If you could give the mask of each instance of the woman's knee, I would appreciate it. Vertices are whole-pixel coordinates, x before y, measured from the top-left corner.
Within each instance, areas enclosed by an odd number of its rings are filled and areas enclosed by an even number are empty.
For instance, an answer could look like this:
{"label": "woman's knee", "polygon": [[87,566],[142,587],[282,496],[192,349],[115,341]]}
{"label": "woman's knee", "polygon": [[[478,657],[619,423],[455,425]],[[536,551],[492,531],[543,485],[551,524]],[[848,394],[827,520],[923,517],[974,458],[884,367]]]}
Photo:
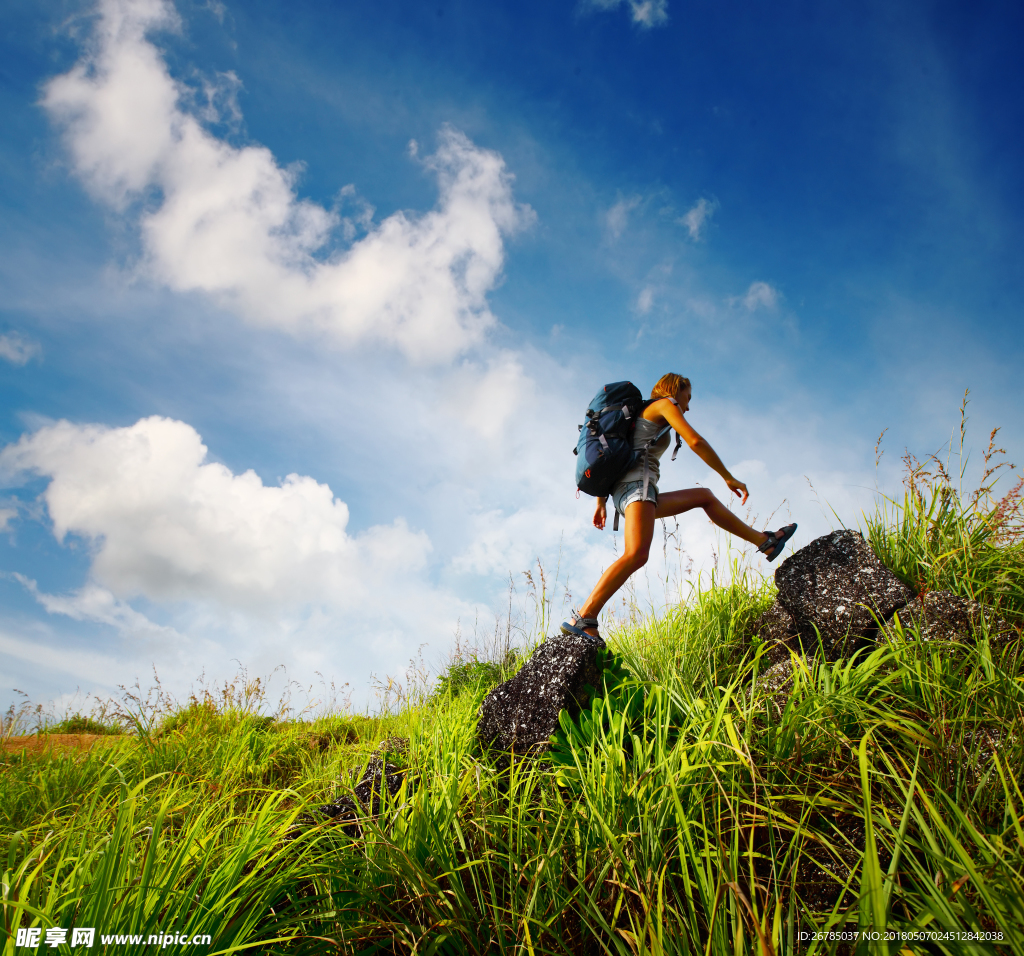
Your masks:
{"label": "woman's knee", "polygon": [[706,488],[700,488],[699,506],[705,508],[721,504],[711,490]]}
{"label": "woman's knee", "polygon": [[645,566],[649,557],[649,548],[644,548],[625,552],[622,559],[630,570],[631,573]]}

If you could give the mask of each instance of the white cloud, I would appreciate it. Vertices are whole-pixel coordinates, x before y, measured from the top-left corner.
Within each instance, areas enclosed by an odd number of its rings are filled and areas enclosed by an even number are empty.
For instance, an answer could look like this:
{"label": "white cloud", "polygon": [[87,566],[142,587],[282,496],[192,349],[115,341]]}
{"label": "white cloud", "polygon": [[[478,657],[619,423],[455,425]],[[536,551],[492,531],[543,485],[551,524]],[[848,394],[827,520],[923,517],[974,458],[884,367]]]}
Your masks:
{"label": "white cloud", "polygon": [[667,0],[628,0],[633,21],[642,27],[649,28],[667,23],[668,19],[668,7]]}
{"label": "white cloud", "polygon": [[111,688],[119,682],[122,661],[114,656],[99,654],[92,651],[80,651],[68,647],[42,643],[35,634],[28,640],[0,631],[0,655],[6,655],[31,665],[33,672],[44,675],[55,687],[58,683],[53,676],[53,672],[68,675],[80,681],[84,680],[105,688]]}
{"label": "white cloud", "polygon": [[605,218],[606,228],[611,239],[616,240],[622,235],[628,223],[629,214],[641,204],[641,196],[636,195],[620,199],[608,210]]}
{"label": "white cloud", "polygon": [[17,515],[16,509],[10,508],[0,508],[0,532],[3,532],[7,530],[11,522]]}
{"label": "white cloud", "polygon": [[680,224],[685,225],[692,240],[697,241],[701,239],[704,228],[713,215],[717,207],[717,203],[701,197],[693,207],[679,219]]}
{"label": "white cloud", "polygon": [[759,308],[775,309],[780,299],[780,293],[768,283],[761,281],[754,281],[750,286],[745,294],[740,297],[733,297],[729,299],[730,304],[744,306],[747,310],[752,312]]}
{"label": "white cloud", "polygon": [[[325,332],[343,345],[373,339],[394,345],[415,361],[447,360],[474,344],[495,321],[485,298],[501,277],[505,237],[533,221],[533,211],[513,201],[510,176],[499,154],[475,146],[464,134],[450,127],[441,128],[437,152],[421,160],[437,177],[441,195],[436,208],[424,214],[394,213],[345,250],[318,258],[340,221],[337,214],[296,196],[296,172],[280,167],[269,150],[261,146],[235,147],[213,136],[185,106],[194,97],[173,79],[148,33],[178,27],[177,14],[165,0],[101,0],[92,44],[73,69],[47,83],[43,104],[63,131],[75,170],[96,198],[123,212],[140,199],[150,200],[139,215],[145,271],[174,290],[206,292],[251,322],[296,331]],[[237,77],[224,75],[199,112],[232,113]]]}
{"label": "white cloud", "polygon": [[200,81],[202,89],[203,102],[196,105],[196,115],[206,123],[225,123],[230,129],[237,130],[242,124],[242,114],[237,95],[243,90],[243,83],[234,71],[221,72],[216,73],[213,79],[201,76]]}
{"label": "white cloud", "polygon": [[[668,23],[668,0],[625,0],[629,8],[632,21],[642,28],[650,28]],[[610,10],[620,6],[623,0],[587,0],[586,5],[598,10]]]}
{"label": "white cloud", "polygon": [[0,468],[9,473],[38,473],[51,479],[43,495],[58,541],[72,533],[88,540],[94,553],[90,576],[99,589],[86,589],[70,598],[39,597],[48,610],[124,626],[142,624],[115,601],[140,596],[156,601],[208,601],[242,610],[292,608],[313,602],[349,609],[391,581],[401,581],[422,569],[431,545],[425,534],[411,531],[401,519],[354,536],[347,533],[348,507],[313,478],[291,474],[277,487],[267,487],[252,470],[237,476],[222,464],[206,461],[207,451],[196,431],[184,423],[154,416],[122,429],[57,422],[23,438],[0,452]]}
{"label": "white cloud", "polygon": [[29,360],[40,352],[38,344],[29,341],[16,333],[0,334],[0,358],[17,365],[25,365]]}
{"label": "white cloud", "polygon": [[652,309],[654,295],[654,291],[650,286],[646,286],[641,291],[638,296],[636,304],[636,311],[642,315],[647,314]]}
{"label": "white cloud", "polygon": [[156,624],[124,602],[119,600],[107,589],[90,582],[77,591],[67,595],[56,595],[40,592],[37,582],[17,573],[10,575],[25,587],[48,613],[67,616],[75,620],[105,624],[114,627],[125,637],[145,639],[181,641],[184,637],[172,628]]}
{"label": "white cloud", "polygon": [[508,419],[517,408],[522,408],[526,400],[536,398],[537,383],[524,372],[521,355],[511,351],[500,351],[490,357],[486,363],[464,362],[446,374],[439,387],[439,407],[471,430],[473,434],[489,441],[497,439],[505,432]]}

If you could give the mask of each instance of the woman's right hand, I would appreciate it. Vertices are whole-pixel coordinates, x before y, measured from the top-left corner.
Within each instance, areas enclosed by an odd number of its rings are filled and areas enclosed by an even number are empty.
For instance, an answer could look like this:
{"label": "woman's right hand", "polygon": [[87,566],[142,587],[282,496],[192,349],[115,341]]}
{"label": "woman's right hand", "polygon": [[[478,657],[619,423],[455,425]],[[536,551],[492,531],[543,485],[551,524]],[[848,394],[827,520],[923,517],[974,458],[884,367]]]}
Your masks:
{"label": "woman's right hand", "polygon": [[602,498],[598,498],[593,521],[593,525],[599,530],[604,530],[606,523],[607,512],[606,503],[606,499]]}
{"label": "woman's right hand", "polygon": [[746,504],[749,494],[747,487],[744,483],[730,476],[725,479],[726,484],[733,493],[742,498],[741,505]]}

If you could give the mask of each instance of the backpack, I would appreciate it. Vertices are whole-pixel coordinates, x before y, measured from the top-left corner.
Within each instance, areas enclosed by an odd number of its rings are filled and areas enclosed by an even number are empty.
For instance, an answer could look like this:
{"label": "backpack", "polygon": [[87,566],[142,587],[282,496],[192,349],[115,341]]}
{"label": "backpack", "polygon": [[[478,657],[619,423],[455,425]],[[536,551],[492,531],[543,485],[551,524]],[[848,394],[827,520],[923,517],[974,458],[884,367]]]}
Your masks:
{"label": "backpack", "polygon": [[[639,390],[630,381],[607,384],[594,398],[587,407],[585,424],[579,426],[580,434],[574,453],[577,457],[576,468],[576,483],[579,490],[594,497],[607,497],[620,477],[643,456],[645,467],[645,497],[647,489],[649,448],[671,429],[668,425],[644,445],[643,450],[633,448],[633,434],[637,420],[650,402],[644,400]],[[674,461],[681,441],[677,435],[676,447],[671,457]],[[616,512],[613,529],[618,529],[618,513]]]}

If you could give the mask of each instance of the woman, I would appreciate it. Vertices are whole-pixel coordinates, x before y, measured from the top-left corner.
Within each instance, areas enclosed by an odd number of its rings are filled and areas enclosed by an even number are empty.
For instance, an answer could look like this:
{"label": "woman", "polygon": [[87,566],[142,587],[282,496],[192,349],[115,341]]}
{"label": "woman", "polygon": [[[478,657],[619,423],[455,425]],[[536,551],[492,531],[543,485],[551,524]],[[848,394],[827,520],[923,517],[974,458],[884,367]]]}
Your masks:
{"label": "woman", "polygon": [[[711,521],[728,532],[755,544],[771,563],[779,556],[798,526],[794,523],[773,532],[763,532],[752,529],[738,518],[706,488],[695,488],[659,494],[656,483],[659,477],[659,459],[670,444],[670,430],[674,430],[704,462],[721,476],[731,491],[746,503],[749,494],[745,484],[732,476],[714,450],[685,420],[691,396],[690,381],[674,372],[663,376],[652,389],[651,400],[636,423],[633,446],[639,450],[662,431],[663,436],[650,446],[645,498],[644,462],[641,455],[636,464],[619,479],[612,492],[614,507],[624,518],[624,553],[605,572],[585,603],[573,615],[573,620],[562,624],[562,633],[599,638],[597,617],[606,603],[631,575],[647,563],[656,519],[677,515],[695,508],[702,508]],[[594,526],[603,531],[606,523],[606,498],[599,498],[593,520]]]}

